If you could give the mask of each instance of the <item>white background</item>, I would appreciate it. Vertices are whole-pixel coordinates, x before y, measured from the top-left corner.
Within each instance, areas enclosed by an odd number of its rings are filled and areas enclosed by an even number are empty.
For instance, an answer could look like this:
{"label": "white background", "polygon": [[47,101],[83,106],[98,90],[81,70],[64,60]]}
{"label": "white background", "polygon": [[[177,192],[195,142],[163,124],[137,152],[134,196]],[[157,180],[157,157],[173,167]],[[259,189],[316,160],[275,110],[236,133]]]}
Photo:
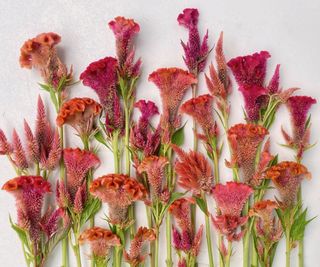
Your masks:
{"label": "white background", "polygon": [[[220,31],[224,30],[225,42],[225,52],[227,59],[240,55],[244,55],[263,50],[268,50],[272,56],[268,63],[268,78],[277,63],[281,63],[281,84],[283,88],[294,87],[302,88],[300,94],[310,95],[320,100],[320,54],[319,50],[320,44],[319,28],[320,24],[320,1],[275,0],[263,1],[184,1],[178,0],[154,1],[146,0],[126,1],[114,0],[104,1],[64,0],[48,1],[0,0],[0,31],[1,35],[0,68],[0,85],[1,90],[0,105],[0,127],[7,133],[11,133],[14,126],[21,133],[24,118],[33,123],[35,117],[35,106],[39,92],[45,99],[45,103],[49,106],[48,96],[39,90],[37,83],[41,80],[37,72],[20,69],[18,60],[20,48],[24,41],[42,32],[53,31],[62,35],[62,42],[58,49],[68,67],[73,63],[76,79],[90,62],[109,55],[114,55],[114,40],[112,32],[107,28],[107,23],[116,16],[120,15],[134,18],[142,27],[136,44],[137,54],[143,58],[143,72],[138,88],[137,99],[145,98],[159,103],[158,91],[153,84],[147,81],[148,74],[160,67],[178,66],[184,68],[180,39],[187,40],[187,31],[176,23],[177,16],[185,7],[197,7],[201,13],[199,25],[202,35],[208,27],[210,47],[217,39]],[[14,198],[6,192],[0,192],[0,266],[25,266],[18,239],[9,226],[8,214],[15,216]],[[309,209],[309,216],[320,215],[320,202],[319,157],[319,145],[307,153],[303,161],[313,174],[313,180],[303,183],[304,203]],[[307,229],[305,239],[305,267],[318,267],[320,235],[320,219],[316,218]],[[290,130],[286,107],[281,107],[271,131],[272,153],[280,153],[280,160],[290,160],[293,156],[291,152],[282,148],[277,144],[283,142],[280,132],[281,125]],[[234,92],[231,97],[232,105],[231,125],[237,122],[243,121],[241,107],[243,101],[234,85]],[[102,148],[100,154],[103,164],[97,171],[97,176],[111,172],[113,164],[111,155]],[[4,156],[0,161],[1,185],[15,174]],[[313,118],[312,141],[318,141],[320,128],[319,122],[319,104],[312,108]],[[89,96],[97,98],[91,90],[79,84],[72,89],[71,96]],[[241,266],[242,247],[240,243],[234,245],[234,255],[232,259],[232,266]],[[284,266],[284,243],[280,242],[274,266],[280,267]],[[46,266],[60,266],[60,249],[58,247]],[[199,258],[199,266],[207,266],[206,246],[203,245]],[[191,121],[189,118],[185,148],[192,147]],[[165,266],[165,240],[161,239],[160,266]],[[138,207],[138,224],[146,225],[143,206]],[[68,146],[80,145],[76,139],[69,127]],[[225,181],[231,179],[230,171],[226,169],[221,161],[222,176]],[[201,75],[200,82],[200,92],[207,92]],[[292,266],[297,266],[295,251],[292,256]],[[204,223],[203,217],[198,215],[198,224]],[[51,108],[51,114],[54,120],[54,112]],[[210,54],[209,62],[214,59]],[[69,255],[73,263],[73,254]]]}

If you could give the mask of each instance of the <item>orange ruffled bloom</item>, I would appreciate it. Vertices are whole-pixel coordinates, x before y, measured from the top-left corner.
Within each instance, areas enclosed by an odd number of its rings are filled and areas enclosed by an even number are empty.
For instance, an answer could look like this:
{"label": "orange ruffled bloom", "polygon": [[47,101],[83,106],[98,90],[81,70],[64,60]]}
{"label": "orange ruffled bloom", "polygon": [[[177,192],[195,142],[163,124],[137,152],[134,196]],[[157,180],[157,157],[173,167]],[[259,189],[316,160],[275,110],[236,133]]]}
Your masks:
{"label": "orange ruffled bloom", "polygon": [[271,179],[279,192],[281,199],[281,207],[285,209],[286,208],[290,208],[294,205],[301,182],[303,178],[307,178],[307,179],[311,178],[311,174],[309,173],[307,168],[303,165],[295,162],[287,161],[283,161],[269,168],[265,173],[265,179]]}

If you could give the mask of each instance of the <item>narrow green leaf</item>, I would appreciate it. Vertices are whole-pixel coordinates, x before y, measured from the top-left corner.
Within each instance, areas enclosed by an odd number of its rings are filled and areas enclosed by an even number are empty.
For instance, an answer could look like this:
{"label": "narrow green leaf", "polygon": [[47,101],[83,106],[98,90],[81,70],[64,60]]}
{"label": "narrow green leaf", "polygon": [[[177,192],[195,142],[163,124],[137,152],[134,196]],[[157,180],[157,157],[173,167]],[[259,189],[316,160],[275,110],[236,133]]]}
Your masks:
{"label": "narrow green leaf", "polygon": [[42,89],[48,92],[52,91],[51,90],[51,86],[50,85],[38,83],[41,88]]}
{"label": "narrow green leaf", "polygon": [[108,147],[108,145],[105,140],[104,136],[101,130],[99,130],[95,133],[94,137],[97,141],[107,147]]}
{"label": "narrow green leaf", "polygon": [[184,141],[184,128],[186,124],[184,124],[184,125],[173,133],[171,140],[172,143],[178,146],[179,146],[183,145]]}
{"label": "narrow green leaf", "polygon": [[93,216],[100,210],[101,206],[102,205],[100,200],[97,198],[93,198],[95,199],[91,199],[85,207],[81,215],[80,223],[81,227],[83,225]]}
{"label": "narrow green leaf", "polygon": [[50,253],[51,253],[58,243],[68,235],[70,228],[70,226],[69,226],[65,228],[62,228],[51,237],[50,238],[46,243],[44,247],[44,252],[46,256]]}
{"label": "narrow green leaf", "polygon": [[198,206],[203,212],[205,214],[207,214],[208,210],[207,212],[207,207],[206,203],[203,198],[198,197],[194,197]]}

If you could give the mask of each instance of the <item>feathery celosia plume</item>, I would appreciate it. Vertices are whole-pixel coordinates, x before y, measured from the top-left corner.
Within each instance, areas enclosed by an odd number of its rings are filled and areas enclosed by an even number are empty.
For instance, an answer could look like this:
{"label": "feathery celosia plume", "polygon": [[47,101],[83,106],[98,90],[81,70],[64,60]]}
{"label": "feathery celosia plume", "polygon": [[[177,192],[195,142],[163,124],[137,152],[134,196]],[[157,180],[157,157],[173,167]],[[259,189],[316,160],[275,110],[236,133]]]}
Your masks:
{"label": "feathery celosia plume", "polygon": [[130,248],[129,252],[125,251],[124,252],[124,257],[126,262],[127,262],[133,267],[139,266],[145,259],[147,255],[143,253],[143,249],[145,245],[149,242],[151,242],[156,239],[156,234],[154,230],[153,229],[149,229],[145,227],[140,227],[131,242]]}
{"label": "feathery celosia plume", "polygon": [[162,68],[155,71],[149,75],[149,81],[152,81],[159,89],[162,102],[162,106],[163,110],[160,123],[163,134],[162,138],[164,143],[170,143],[170,137],[174,129],[178,128],[180,125],[180,118],[176,116],[180,104],[187,90],[191,85],[196,83],[197,81],[194,75],[188,72],[178,68]]}
{"label": "feathery celosia plume", "polygon": [[106,129],[109,134],[118,129],[122,131],[124,124],[123,112],[122,110],[119,96],[116,88],[118,80],[117,75],[117,69],[118,65],[116,59],[111,57],[107,57],[91,63],[86,69],[80,76],[80,78],[85,86],[91,87],[97,94],[100,102],[105,112],[106,120]]}
{"label": "feathery celosia plume", "polygon": [[150,156],[144,159],[138,167],[137,169],[139,173],[146,172],[149,185],[150,185],[151,191],[152,196],[156,198],[156,199],[161,197],[161,193],[163,192],[163,185],[165,182],[165,169],[169,162],[166,157]]}
{"label": "feathery celosia plume", "polygon": [[29,125],[25,119],[24,122],[24,128],[26,143],[26,152],[28,157],[30,161],[34,162],[38,162],[40,161],[40,157],[39,152],[40,151],[38,143],[32,132],[32,131]]}
{"label": "feathery celosia plume", "polygon": [[19,176],[8,181],[3,185],[2,190],[12,193],[16,200],[17,213],[18,225],[29,232],[30,237],[33,241],[37,241],[40,237],[40,222],[42,217],[41,212],[43,204],[44,196],[47,193],[51,191],[50,187],[50,183],[45,180],[40,176]]}
{"label": "feathery celosia plume", "polygon": [[212,195],[216,202],[218,208],[221,214],[217,215],[216,217],[212,217],[213,223],[217,229],[220,233],[226,236],[229,241],[235,240],[239,240],[242,236],[244,231],[237,233],[238,228],[246,223],[248,218],[247,216],[241,216],[241,212],[244,205],[253,191],[252,188],[247,185],[242,183],[232,182],[227,182],[226,185],[218,184],[212,189]]}
{"label": "feathery celosia plume", "polygon": [[178,147],[172,144],[173,149],[177,154],[179,158],[175,164],[175,170],[178,176],[178,184],[185,189],[193,192],[193,194],[199,194],[202,192],[210,192],[213,184],[213,179],[212,170],[210,164],[206,158],[201,152],[191,151],[187,153]]}
{"label": "feathery celosia plume", "polygon": [[20,138],[17,133],[15,129],[14,129],[12,137],[13,158],[15,164],[20,170],[28,168],[28,164],[25,151],[24,150],[22,146]]}
{"label": "feathery celosia plume", "polygon": [[101,105],[92,99],[84,97],[85,98],[74,98],[69,100],[63,104],[56,119],[56,122],[59,127],[65,124],[68,124],[74,128],[80,136],[80,137],[89,136],[94,129],[94,124],[95,120],[99,115],[102,109]]}
{"label": "feathery celosia plume", "polygon": [[57,129],[54,133],[53,138],[51,141],[50,146],[47,151],[47,153],[43,150],[41,155],[40,162],[42,167],[47,170],[53,170],[58,164],[60,160],[61,156],[61,151],[62,153],[60,138],[58,131]]}
{"label": "feathery celosia plume", "polygon": [[193,235],[193,231],[191,223],[191,209],[190,205],[196,202],[192,199],[186,198],[180,198],[172,203],[169,208],[169,211],[173,216],[176,221],[179,228],[183,231],[188,231],[191,235],[192,236]]}
{"label": "feathery celosia plume", "polygon": [[303,165],[295,162],[287,161],[283,161],[269,168],[265,173],[265,179],[271,179],[279,193],[281,198],[281,208],[292,208],[295,202],[297,195],[301,182],[305,178],[310,179],[312,174],[308,172],[307,168]]}
{"label": "feathery celosia plume", "polygon": [[57,231],[59,227],[59,223],[62,221],[64,227],[67,227],[68,223],[66,223],[68,220],[66,214],[62,208],[57,208],[57,209],[53,211],[49,208],[48,210],[41,220],[40,224],[42,231],[46,234],[47,238],[49,238]]}
{"label": "feathery celosia plume", "polygon": [[110,250],[111,248],[116,246],[120,246],[121,244],[120,238],[117,235],[113,234],[111,230],[106,229],[99,227],[94,227],[92,228],[87,229],[80,235],[79,240],[80,244],[87,243],[89,243],[91,248],[91,257],[101,261],[104,262],[109,256]]}
{"label": "feathery celosia plume", "polygon": [[245,183],[251,183],[255,173],[255,161],[257,150],[264,138],[268,133],[267,129],[259,125],[249,124],[236,124],[228,130],[227,135],[231,147],[232,153],[231,158],[231,162],[227,162],[228,167],[238,167],[240,171],[240,175],[242,179]]}
{"label": "feathery celosia plume", "polygon": [[33,38],[26,41],[23,45],[20,50],[21,54],[19,59],[21,67],[30,69],[35,68],[40,70],[42,76],[47,83],[52,85],[56,87],[61,79],[62,78],[67,76],[67,69],[59,57],[57,53],[56,45],[61,41],[61,37],[55,33],[50,32],[40,34]]}
{"label": "feathery celosia plume", "polygon": [[96,179],[92,182],[90,186],[90,191],[92,195],[98,198],[103,202],[107,203],[109,207],[109,219],[112,224],[125,224],[127,217],[127,208],[135,201],[144,200],[146,196],[146,190],[143,185],[134,179],[126,175],[122,174],[109,174]]}
{"label": "feathery celosia plume", "polygon": [[275,94],[279,92],[279,88],[280,72],[280,64],[277,64],[273,75],[266,88],[269,95],[271,95]]}
{"label": "feathery celosia plume", "polygon": [[189,31],[189,37],[187,43],[181,42],[181,44],[184,50],[185,55],[184,56],[184,61],[189,71],[190,72],[196,75],[204,70],[209,50],[207,42],[208,42],[208,30],[206,33],[201,43],[198,27],[197,29],[199,13],[197,9],[190,8],[186,8],[177,18],[178,23],[184,27]]}
{"label": "feathery celosia plume", "polygon": [[0,155],[7,155],[12,152],[12,147],[10,143],[8,142],[7,138],[2,129],[0,129]]}

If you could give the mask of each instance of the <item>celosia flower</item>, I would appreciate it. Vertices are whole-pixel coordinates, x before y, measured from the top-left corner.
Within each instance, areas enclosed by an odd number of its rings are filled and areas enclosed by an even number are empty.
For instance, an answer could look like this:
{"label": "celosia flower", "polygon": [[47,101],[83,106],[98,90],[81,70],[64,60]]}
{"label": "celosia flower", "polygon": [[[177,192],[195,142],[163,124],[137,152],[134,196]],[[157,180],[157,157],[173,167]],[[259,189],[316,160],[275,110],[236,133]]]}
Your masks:
{"label": "celosia flower", "polygon": [[163,134],[162,140],[165,144],[170,142],[170,137],[174,130],[180,126],[180,118],[176,116],[180,104],[188,88],[193,84],[197,82],[195,76],[188,72],[181,69],[175,68],[162,68],[155,71],[149,75],[149,81],[152,81],[159,89],[162,102],[162,106],[163,110],[160,123]]}
{"label": "celosia flower", "polygon": [[107,57],[98,61],[92,62],[80,76],[80,78],[85,86],[91,87],[97,94],[100,102],[105,112],[106,118],[106,129],[109,134],[118,129],[122,131],[124,124],[123,112],[122,110],[119,96],[116,88],[118,80],[117,75],[117,69],[118,65],[116,59],[111,57]]}
{"label": "celosia flower", "polygon": [[91,134],[94,129],[94,124],[95,120],[99,115],[102,109],[101,105],[96,102],[90,98],[73,98],[63,104],[56,119],[56,124],[60,127],[65,124],[68,124],[74,128],[81,137],[87,137]]}
{"label": "celosia flower", "polygon": [[12,139],[13,157],[14,163],[18,168],[22,170],[28,168],[28,164],[25,151],[24,150],[22,146],[21,141],[15,129],[13,132]]}
{"label": "celosia flower", "polygon": [[124,252],[124,258],[126,262],[127,262],[133,267],[139,266],[139,264],[143,263],[147,255],[143,253],[144,246],[149,242],[151,242],[156,239],[156,234],[154,230],[153,229],[149,229],[145,227],[140,227],[131,242],[130,248],[129,252],[125,251]]}
{"label": "celosia flower", "polygon": [[237,124],[230,128],[227,133],[232,152],[231,158],[231,162],[227,162],[229,167],[238,167],[240,171],[240,175],[242,179],[245,183],[251,183],[255,172],[255,161],[257,150],[264,138],[268,134],[268,130],[261,126],[252,124]]}
{"label": "celosia flower", "polygon": [[294,162],[287,161],[283,161],[269,168],[265,173],[265,178],[272,180],[280,195],[281,199],[281,207],[285,209],[286,208],[290,208],[294,205],[300,185],[303,178],[307,178],[307,179],[311,178],[311,174],[310,174],[305,166],[301,164]]}
{"label": "celosia flower", "polygon": [[198,21],[199,13],[197,9],[190,8],[186,8],[177,18],[179,24],[186,28],[189,32],[189,36],[187,44],[181,41],[181,44],[184,50],[185,55],[184,56],[184,60],[187,67],[190,72],[196,75],[204,70],[209,50],[207,42],[208,40],[208,31],[204,37],[201,43],[199,32],[197,27]]}
{"label": "celosia flower", "polygon": [[7,138],[2,130],[0,128],[0,155],[7,155],[11,153],[12,151],[12,147],[8,141]]}
{"label": "celosia flower", "polygon": [[238,228],[246,223],[248,218],[247,216],[241,216],[241,212],[244,205],[253,191],[248,185],[241,183],[231,182],[227,182],[226,185],[218,184],[213,188],[212,193],[214,199],[215,199],[218,209],[222,213],[212,218],[213,223],[217,229],[220,233],[226,236],[229,241],[235,240],[239,240],[242,236],[244,231],[237,233]]}
{"label": "celosia flower", "polygon": [[50,32],[48,33],[43,33],[33,38],[26,41],[23,45],[20,50],[20,63],[21,67],[30,69],[35,68],[40,70],[42,76],[47,83],[56,87],[59,83],[62,77],[67,77],[67,69],[60,59],[57,54],[56,45],[61,41],[61,37],[55,33]]}
{"label": "celosia flower", "polygon": [[110,230],[99,227],[94,227],[86,230],[80,235],[79,240],[80,244],[87,243],[91,244],[90,245],[91,251],[91,257],[99,261],[99,260],[103,262],[108,259],[111,247],[120,246],[121,244],[120,238],[116,235],[111,232]]}
{"label": "celosia flower", "polygon": [[8,181],[3,185],[2,189],[13,194],[16,200],[17,213],[18,225],[30,233],[30,237],[33,241],[37,242],[40,237],[41,228],[40,226],[40,222],[42,218],[41,212],[43,207],[43,203],[45,194],[51,191],[50,187],[50,183],[45,180],[40,176],[21,176],[12,179]]}
{"label": "celosia flower", "polygon": [[139,173],[146,172],[149,185],[150,185],[151,191],[152,196],[156,198],[160,198],[163,191],[163,184],[165,181],[165,169],[167,165],[169,163],[167,159],[168,158],[162,157],[154,156],[150,156],[146,158],[145,158],[138,167],[137,169]]}
{"label": "celosia flower", "polygon": [[65,211],[61,208],[57,208],[57,209],[53,211],[49,208],[46,213],[41,220],[40,224],[42,231],[46,234],[47,238],[51,238],[53,235],[59,228],[59,223],[62,221],[64,229],[68,226],[68,218],[66,215]]}
{"label": "celosia flower", "polygon": [[134,179],[126,175],[120,174],[109,174],[96,179],[91,183],[90,187],[90,191],[92,195],[98,198],[103,202],[107,203],[109,207],[109,219],[112,224],[118,224],[122,225],[126,223],[127,217],[127,210],[130,205],[135,201],[144,200],[146,196],[146,190],[142,184],[138,182]]}
{"label": "celosia flower", "polygon": [[210,192],[213,184],[213,179],[212,170],[210,164],[206,158],[201,152],[191,151],[187,153],[178,147],[173,144],[173,149],[177,154],[179,158],[175,164],[175,170],[178,176],[178,184],[182,187],[187,190],[191,190],[195,194],[199,194],[202,192]]}

